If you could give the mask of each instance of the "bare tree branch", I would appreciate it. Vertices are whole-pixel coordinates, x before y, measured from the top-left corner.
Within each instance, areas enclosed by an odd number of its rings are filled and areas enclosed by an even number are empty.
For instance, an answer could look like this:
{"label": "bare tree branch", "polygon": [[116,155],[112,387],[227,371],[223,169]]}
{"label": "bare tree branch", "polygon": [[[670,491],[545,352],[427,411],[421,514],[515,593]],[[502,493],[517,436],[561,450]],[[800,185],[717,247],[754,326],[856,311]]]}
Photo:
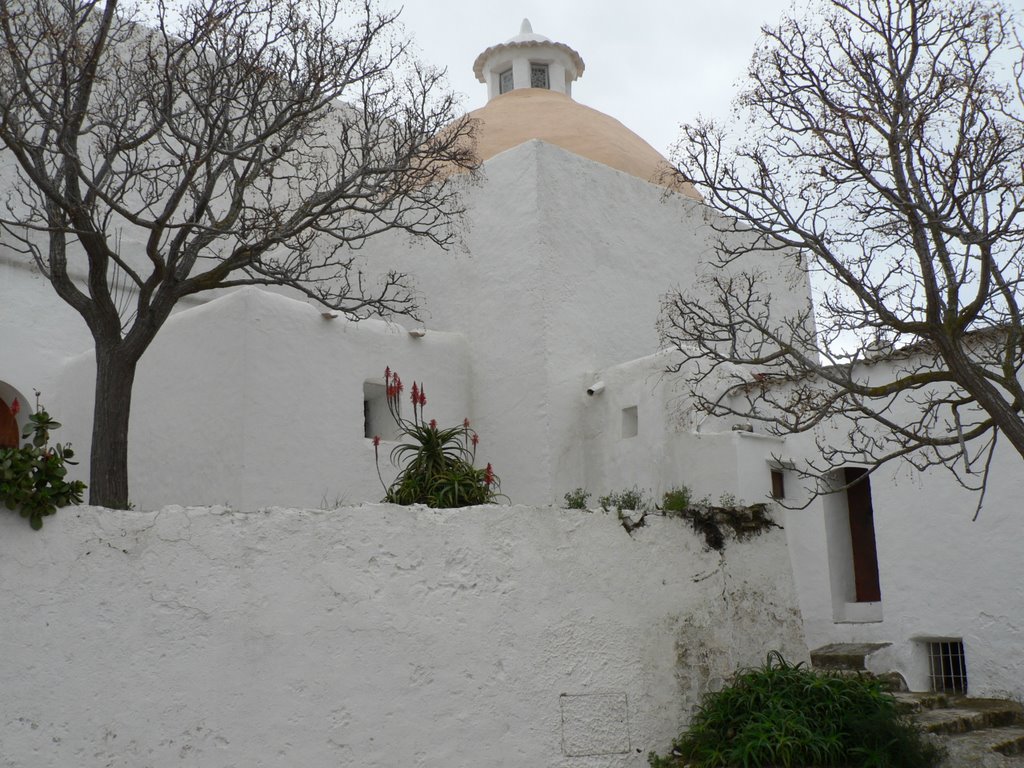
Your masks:
{"label": "bare tree branch", "polygon": [[[115,400],[127,414],[135,365],[179,300],[198,293],[244,285],[284,285],[356,319],[373,314],[416,314],[417,308],[405,274],[391,273],[377,284],[366,284],[351,253],[371,238],[396,230],[447,247],[456,240],[462,208],[456,171],[476,169],[471,123],[457,117],[457,102],[445,88],[443,74],[414,61],[396,27],[396,14],[378,12],[370,0],[169,0],[133,7],[111,0],[0,0],[0,151],[13,157],[16,175],[0,215],[0,231],[15,249],[33,257],[60,297],[81,314],[97,342],[98,382],[92,460],[92,502],[120,506],[128,502],[124,449],[128,417],[111,422],[99,400]],[[128,381],[127,387],[111,384],[114,375]]]}
{"label": "bare tree branch", "polygon": [[[717,266],[695,290],[675,290],[665,297],[660,328],[663,340],[681,353],[675,370],[687,370],[696,402],[711,413],[760,421],[775,435],[813,431],[821,454],[802,470],[830,491],[832,471],[850,462],[877,466],[900,457],[920,468],[943,464],[970,488],[984,487],[997,431],[1024,457],[1021,296],[1024,250],[1024,58],[1012,17],[1002,6],[978,0],[835,0],[815,6],[805,19],[790,19],[766,29],[750,64],[747,87],[738,100],[735,133],[707,121],[685,126],[674,155],[682,173],[701,187],[709,204],[725,216],[711,217]],[[789,253],[817,291],[817,311],[780,310],[752,263],[768,252]],[[707,394],[725,369],[733,387]]]}

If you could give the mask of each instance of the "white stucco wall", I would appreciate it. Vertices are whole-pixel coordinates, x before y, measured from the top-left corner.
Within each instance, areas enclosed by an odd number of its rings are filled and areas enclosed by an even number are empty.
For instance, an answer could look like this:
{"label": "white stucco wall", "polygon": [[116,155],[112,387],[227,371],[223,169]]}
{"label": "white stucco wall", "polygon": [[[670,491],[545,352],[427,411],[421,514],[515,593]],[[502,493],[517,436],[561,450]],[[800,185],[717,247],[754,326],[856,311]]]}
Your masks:
{"label": "white stucco wall", "polygon": [[149,514],[86,508],[63,509],[36,534],[16,515],[0,514],[0,691],[0,767],[64,768],[69,765],[242,767],[355,765],[372,768],[422,766],[646,767],[646,752],[666,748],[701,691],[718,684],[738,665],[758,664],[773,647],[798,660],[806,654],[781,531],[728,547],[724,557],[707,550],[681,520],[653,519],[631,537],[611,515],[548,508],[488,507],[443,511],[371,505],[329,512],[273,509],[252,513],[170,507]]}
{"label": "white stucco wall", "polygon": [[[899,671],[915,691],[930,688],[925,643],[929,640],[964,640],[969,691],[972,695],[1024,697],[1024,659],[1020,652],[1020,639],[1024,634],[1024,561],[1021,557],[1021,500],[1024,496],[1024,478],[1019,454],[1004,446],[996,453],[981,515],[972,521],[978,496],[962,488],[948,471],[938,466],[921,473],[905,462],[893,462],[871,474],[870,483],[881,593],[880,605],[853,602],[851,550],[845,493],[815,498],[805,509],[790,509],[784,516],[797,589],[810,648],[838,642],[892,643],[869,659],[873,672]],[[838,417],[815,432],[775,440],[771,453],[798,467],[821,454],[816,441],[840,447],[847,440],[849,425]],[[787,503],[798,507],[809,499],[796,472],[786,472]],[[880,362],[864,371],[881,381],[895,364]],[[912,405],[904,400],[893,403],[890,419],[911,414]],[[737,457],[739,471],[759,471],[757,459]],[[868,466],[851,460],[849,466]]]}
{"label": "white stucco wall", "polygon": [[[583,439],[590,406],[584,391],[592,373],[655,353],[660,348],[656,326],[662,296],[675,285],[690,287],[713,260],[714,213],[696,201],[667,193],[666,189],[535,139],[491,158],[484,166],[485,182],[470,192],[464,253],[441,254],[424,247],[401,250],[386,238],[367,245],[366,269],[394,266],[414,276],[427,308],[427,326],[465,334],[474,366],[474,388],[484,436],[497,441],[496,454],[514,500],[532,503],[558,501],[566,488],[582,484],[594,468],[584,456]],[[758,255],[758,267],[771,276],[765,283],[779,312],[792,313],[806,307],[810,291],[789,257],[778,252]]]}
{"label": "white stucco wall", "polygon": [[0,379],[26,395],[31,405],[33,389],[40,391],[44,406],[50,407],[54,400],[57,376],[66,359],[91,346],[92,340],[84,321],[76,312],[58,298],[48,281],[23,258],[0,243],[0,352]]}
{"label": "white stucco wall", "polygon": [[[364,436],[363,387],[366,380],[383,380],[385,366],[401,373],[406,386],[402,412],[409,414],[407,395],[414,379],[427,386],[427,417],[449,426],[474,417],[469,362],[463,337],[432,331],[417,339],[400,325],[378,321],[350,322],[341,317],[329,320],[309,304],[255,288],[246,288],[170,318],[140,362],[133,397],[129,442],[130,499],[138,509],[154,509],[169,503],[230,505],[243,511],[281,503],[330,508],[343,504],[382,499],[384,491],[375,469],[372,442]],[[65,427],[56,437],[73,442],[82,459],[77,473],[87,478],[95,362],[91,351],[70,363],[61,378],[59,410]],[[392,443],[380,445],[382,473],[386,482],[394,475],[388,456]],[[485,443],[477,453],[482,465],[491,459]]]}
{"label": "white stucco wall", "polygon": [[[869,659],[873,672],[899,671],[916,691],[930,688],[924,641],[963,638],[967,662],[969,691],[974,695],[1024,697],[1024,661],[1018,649],[1024,632],[1024,561],[1021,557],[1020,499],[1024,498],[1024,479],[1017,454],[1005,447],[997,454],[982,514],[972,522],[977,496],[962,489],[948,472],[939,468],[921,474],[905,463],[895,463],[871,475],[871,486],[882,599],[880,605],[847,603],[852,586],[852,557],[845,494],[820,497],[803,509],[772,508],[783,517],[809,648],[840,642],[892,643]],[[653,355],[596,372],[592,378],[604,381],[604,390],[586,401],[586,487],[594,495],[636,486],[657,498],[677,482],[689,485],[696,499],[707,496],[716,502],[724,492],[748,503],[770,500],[772,469],[798,465],[819,455],[815,439],[838,446],[845,438],[847,425],[838,419],[817,433],[773,438],[755,421],[752,432],[731,430],[735,418],[705,418],[691,413],[682,375],[663,373],[672,356]],[[786,505],[801,506],[809,498],[797,473],[785,470]],[[638,407],[638,436],[621,437],[621,411],[630,405]]]}
{"label": "white stucco wall", "polygon": [[[1020,457],[1007,449],[997,455],[981,515],[972,521],[978,496],[964,490],[948,472],[939,468],[921,474],[905,463],[896,463],[876,471],[870,479],[881,592],[881,621],[843,622],[830,584],[841,575],[847,553],[837,553],[830,543],[825,521],[829,505],[846,506],[842,496],[817,499],[807,509],[787,511],[785,517],[794,571],[810,648],[833,642],[889,642],[893,646],[871,658],[874,671],[899,670],[914,690],[929,689],[928,668],[923,642],[932,639],[964,639],[969,691],[972,695],[1024,697],[1024,660],[1019,649],[1024,630],[1024,561],[1021,557],[1021,500],[1024,496],[1024,475],[1020,470]],[[787,446],[796,458],[813,448],[808,438],[787,438]]]}

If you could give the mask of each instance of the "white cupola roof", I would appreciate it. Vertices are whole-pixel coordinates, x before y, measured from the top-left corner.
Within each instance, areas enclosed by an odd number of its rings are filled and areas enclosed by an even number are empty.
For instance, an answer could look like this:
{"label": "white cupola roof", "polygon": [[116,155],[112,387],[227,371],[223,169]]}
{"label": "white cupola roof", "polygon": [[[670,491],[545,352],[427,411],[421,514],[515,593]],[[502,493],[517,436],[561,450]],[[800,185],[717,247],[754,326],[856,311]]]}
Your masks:
{"label": "white cupola roof", "polygon": [[579,53],[564,43],[555,42],[534,32],[528,19],[523,19],[519,34],[500,44],[489,47],[478,56],[473,65],[474,74],[480,82],[488,85],[488,100],[510,91],[525,88],[537,88],[546,89],[571,96],[571,83],[583,74],[585,66]]}

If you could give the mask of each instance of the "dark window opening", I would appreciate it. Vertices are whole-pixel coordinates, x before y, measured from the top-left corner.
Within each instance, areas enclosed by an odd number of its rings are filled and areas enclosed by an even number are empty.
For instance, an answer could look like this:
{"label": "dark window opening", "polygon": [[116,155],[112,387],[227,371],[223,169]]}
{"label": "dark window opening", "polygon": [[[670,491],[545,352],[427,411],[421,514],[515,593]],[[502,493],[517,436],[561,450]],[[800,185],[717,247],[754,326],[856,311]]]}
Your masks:
{"label": "dark window opening", "polygon": [[773,469],[771,472],[771,497],[774,499],[785,499],[784,476],[782,471]]}
{"label": "dark window opening", "polygon": [[870,485],[870,481],[866,468],[846,468],[845,473],[845,483],[849,486],[846,492],[848,505],[853,561],[856,602],[876,602],[881,600],[880,585]]}
{"label": "dark window opening", "polygon": [[513,71],[511,68],[499,74],[499,94],[503,94],[512,90],[513,90]]}
{"label": "dark window opening", "polygon": [[2,399],[0,399],[0,448],[17,448],[20,444],[20,435],[17,420],[9,405]]}
{"label": "dark window opening", "polygon": [[950,640],[946,641],[928,641],[928,648],[931,688],[933,692],[944,693],[967,694],[967,679],[964,646],[962,640]]}
{"label": "dark window opening", "polygon": [[531,64],[531,88],[550,89],[549,78],[549,72],[548,65],[544,64]]}

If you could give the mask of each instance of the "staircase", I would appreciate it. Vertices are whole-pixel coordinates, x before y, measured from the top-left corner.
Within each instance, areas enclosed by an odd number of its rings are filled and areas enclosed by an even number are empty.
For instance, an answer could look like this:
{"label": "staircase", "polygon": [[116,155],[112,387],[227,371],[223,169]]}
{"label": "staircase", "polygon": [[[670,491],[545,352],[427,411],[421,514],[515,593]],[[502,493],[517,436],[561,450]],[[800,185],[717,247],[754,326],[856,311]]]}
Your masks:
{"label": "staircase", "polygon": [[[948,752],[939,768],[1024,768],[1024,708],[1017,702],[1000,699],[983,699],[950,694],[908,692],[905,681],[898,672],[875,676],[887,683],[902,710],[908,714]],[[811,652],[812,668],[842,674],[866,674],[865,658],[885,644],[843,644],[825,646]]]}

